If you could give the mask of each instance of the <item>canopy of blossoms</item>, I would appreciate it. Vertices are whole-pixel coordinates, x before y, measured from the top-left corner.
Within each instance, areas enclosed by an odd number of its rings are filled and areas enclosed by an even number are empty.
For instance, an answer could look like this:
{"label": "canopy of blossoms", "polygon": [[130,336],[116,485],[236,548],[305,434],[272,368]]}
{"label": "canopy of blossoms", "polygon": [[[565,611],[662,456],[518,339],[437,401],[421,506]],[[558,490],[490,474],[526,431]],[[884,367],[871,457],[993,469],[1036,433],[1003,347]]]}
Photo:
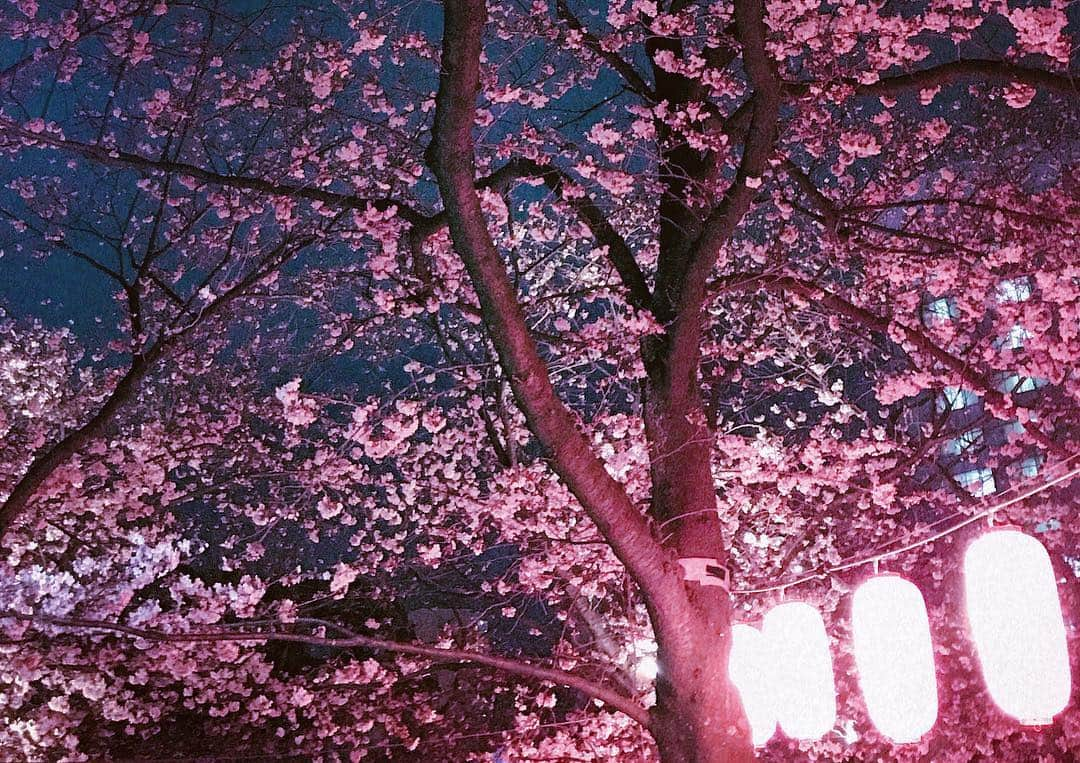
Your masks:
{"label": "canopy of blossoms", "polygon": [[[0,645],[0,760],[198,759],[532,761],[1063,760],[1080,746],[1080,576],[1077,461],[1080,400],[1080,117],[1077,8],[1059,0],[991,2],[447,0],[266,4],[185,0],[11,0],[0,7]],[[1017,718],[992,671],[964,561],[992,516],[1044,548],[1065,642],[1052,674],[1073,676],[1049,718]],[[810,607],[834,689],[832,712],[803,734],[792,717],[763,739],[735,657],[779,604]],[[929,646],[910,671],[936,687],[936,719],[908,733],[891,725],[858,647],[867,630],[855,593],[875,572],[908,580],[923,601]],[[792,697],[818,678],[770,678]]]}

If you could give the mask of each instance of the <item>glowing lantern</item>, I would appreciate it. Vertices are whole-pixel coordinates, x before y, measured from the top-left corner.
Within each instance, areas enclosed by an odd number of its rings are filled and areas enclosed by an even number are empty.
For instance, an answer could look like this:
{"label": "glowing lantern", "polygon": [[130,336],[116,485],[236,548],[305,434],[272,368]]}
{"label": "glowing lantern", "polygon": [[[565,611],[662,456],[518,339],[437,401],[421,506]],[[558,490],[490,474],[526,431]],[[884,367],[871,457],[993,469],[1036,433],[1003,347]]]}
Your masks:
{"label": "glowing lantern", "polygon": [[836,698],[831,655],[823,621],[818,611],[808,604],[797,602],[786,602],[773,607],[764,617],[762,631],[768,647],[771,665],[777,677],[772,686],[778,723],[785,734],[796,739],[811,740],[821,738],[834,726],[836,715]]}
{"label": "glowing lantern", "polygon": [[918,587],[897,575],[880,575],[867,580],[856,589],[852,603],[852,624],[854,651],[859,680],[871,720],[882,734],[899,743],[915,742],[932,727],[937,717],[938,702],[933,651],[925,603]]}
{"label": "glowing lantern", "polygon": [[777,721],[771,689],[772,679],[769,655],[763,634],[753,626],[735,623],[732,627],[732,643],[729,659],[729,678],[739,692],[745,714],[751,729],[753,745],[763,746],[775,733]]}
{"label": "glowing lantern", "polygon": [[1067,705],[1071,689],[1071,681],[1065,629],[1051,561],[1045,549],[1038,540],[1014,528],[1001,528],[987,533],[971,543],[964,557],[965,596],[968,620],[988,691],[1000,709],[1026,725],[1045,725]]}

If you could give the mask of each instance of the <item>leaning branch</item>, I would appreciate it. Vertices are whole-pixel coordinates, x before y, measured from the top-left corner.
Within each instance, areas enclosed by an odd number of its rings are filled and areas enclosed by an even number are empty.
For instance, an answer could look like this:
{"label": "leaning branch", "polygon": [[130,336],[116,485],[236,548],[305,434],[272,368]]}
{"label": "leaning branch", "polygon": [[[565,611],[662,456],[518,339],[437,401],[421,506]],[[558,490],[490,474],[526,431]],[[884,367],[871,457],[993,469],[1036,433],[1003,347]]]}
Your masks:
{"label": "leaning branch", "polygon": [[1077,83],[1069,75],[1019,66],[1008,62],[987,60],[968,60],[953,62],[894,77],[888,77],[868,85],[858,84],[856,90],[859,94],[892,96],[918,89],[948,85],[961,80],[975,78],[981,81],[1005,84],[1013,82],[1025,84],[1040,90],[1048,90],[1064,94],[1076,95]]}
{"label": "leaning branch", "polygon": [[[607,249],[607,255],[627,291],[628,302],[637,309],[652,310],[652,295],[645,277],[627,242],[615,229],[595,202],[583,193],[564,200],[573,209],[589,229],[597,243]],[[554,166],[543,166],[526,159],[514,159],[498,172],[505,170],[514,178],[531,176],[541,179],[553,193],[559,194],[573,179]]]}
{"label": "leaning branch", "polygon": [[615,70],[623,79],[629,88],[644,98],[653,101],[658,100],[656,94],[633,66],[613,51],[606,49],[601,41],[587,29],[583,25],[570,9],[566,0],[556,0],[556,6],[557,14],[572,31],[578,33],[586,46]]}
{"label": "leaning branch", "polygon": [[122,410],[134,399],[140,385],[161,358],[185,340],[209,318],[221,312],[236,299],[243,296],[252,286],[313,241],[311,236],[291,243],[284,241],[268,253],[261,263],[207,306],[186,326],[162,333],[161,337],[143,353],[135,355],[130,366],[105,399],[100,408],[85,421],[37,456],[0,505],[0,539],[8,532],[18,517],[23,513],[38,490],[54,472],[90,442],[99,437]]}
{"label": "leaning branch", "polygon": [[840,216],[840,212],[834,202],[821,191],[809,175],[790,158],[785,158],[782,165],[783,169],[791,177],[802,192],[819,211],[822,221],[830,235],[835,235]]}
{"label": "leaning branch", "polygon": [[40,486],[61,466],[88,443],[99,435],[129,401],[134,397],[139,385],[146,375],[150,366],[150,359],[144,355],[136,358],[125,374],[121,377],[100,408],[85,422],[37,456],[0,506],[0,537],[3,537],[30,502]]}
{"label": "leaning branch", "polygon": [[339,637],[327,637],[308,634],[276,631],[244,631],[229,629],[201,630],[175,633],[94,619],[32,615],[9,611],[0,611],[0,619],[14,619],[39,625],[88,631],[108,632],[159,643],[254,642],[290,642],[342,649],[358,648],[424,657],[440,663],[471,663],[518,676],[573,688],[623,713],[644,727],[649,728],[649,712],[645,707],[626,696],[573,673],[504,657],[465,650],[443,648],[399,642],[359,635],[336,627],[346,635]]}
{"label": "leaning branch", "polygon": [[633,504],[622,485],[609,474],[587,438],[578,428],[578,419],[556,395],[545,364],[530,333],[521,306],[487,226],[476,190],[473,130],[480,83],[480,57],[487,12],[485,0],[448,0],[445,4],[442,60],[430,159],[440,189],[454,246],[464,263],[480,301],[484,322],[528,425],[548,454],[554,470],[570,489],[650,601],[669,600],[675,606],[686,595],[674,568],[674,561],[655,538],[644,516]]}
{"label": "leaning branch", "polygon": [[1065,213],[1074,215],[1074,219],[1063,219],[992,203],[982,202],[968,198],[945,196],[939,196],[874,203],[851,205],[846,208],[847,214],[868,211],[879,211],[898,208],[935,207],[949,207],[956,206],[975,209],[995,214],[1001,214],[1039,224],[1044,224],[1074,229],[1080,228],[1077,215],[1080,210],[1080,206]]}
{"label": "leaning branch", "polygon": [[[807,172],[788,157],[783,162],[782,167],[818,211],[822,222],[833,230],[842,217],[846,222],[867,223],[849,216],[861,212],[876,212],[899,208],[944,207],[962,207],[1012,217],[1034,223],[1051,225],[1074,229],[1079,227],[1075,221],[1019,209],[994,203],[982,202],[972,198],[948,196],[933,196],[872,203],[846,205],[842,208],[823,193]],[[1075,209],[1062,210],[1065,214],[1076,213]]]}
{"label": "leaning branch", "polygon": [[[152,158],[134,153],[62,138],[44,133],[34,133],[9,121],[0,121],[0,132],[31,145],[37,144],[77,154],[96,163],[150,173],[170,173],[191,177],[209,185],[253,191],[269,195],[316,201],[338,209],[374,209],[384,212],[392,208],[413,228],[412,242],[418,245],[447,225],[445,212],[428,215],[397,199],[365,197],[251,176],[218,173],[189,163]],[[607,221],[591,199],[584,197],[567,200],[591,230],[598,243],[608,248],[608,255],[626,287],[630,304],[642,309],[650,309],[651,296],[644,277],[625,241]],[[504,192],[514,181],[529,177],[539,177],[556,193],[568,178],[556,169],[525,160],[513,160],[487,176],[478,179],[475,187],[496,189]]]}

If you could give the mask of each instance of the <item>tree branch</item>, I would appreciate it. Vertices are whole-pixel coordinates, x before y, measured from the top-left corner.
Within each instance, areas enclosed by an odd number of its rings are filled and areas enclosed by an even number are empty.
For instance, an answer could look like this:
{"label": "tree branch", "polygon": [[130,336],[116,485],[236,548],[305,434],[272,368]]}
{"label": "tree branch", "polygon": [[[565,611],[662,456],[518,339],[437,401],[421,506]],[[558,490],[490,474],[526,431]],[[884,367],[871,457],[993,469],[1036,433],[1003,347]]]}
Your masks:
{"label": "tree branch", "polygon": [[344,635],[340,637],[321,637],[308,634],[270,631],[245,632],[237,630],[220,629],[173,633],[93,619],[28,615],[11,611],[0,611],[0,618],[14,619],[39,625],[109,632],[160,643],[187,643],[232,641],[253,642],[289,642],[343,649],[359,648],[425,657],[437,662],[464,662],[491,668],[522,677],[570,687],[623,713],[647,729],[650,722],[648,709],[628,697],[573,673],[520,661],[515,659],[465,650],[443,648],[399,642],[359,635],[336,626]]}
{"label": "tree branch", "polygon": [[[186,175],[211,185],[255,191],[264,194],[316,201],[341,209],[364,209],[370,207],[382,211],[395,207],[399,215],[410,224],[409,245],[421,280],[428,284],[432,275],[426,267],[422,251],[423,242],[446,225],[446,211],[428,215],[401,201],[390,198],[370,198],[248,176],[222,174],[187,163],[153,158],[40,133],[33,133],[9,121],[0,121],[0,132],[27,142],[76,153],[94,162],[148,173],[157,172]],[[647,284],[628,246],[589,198],[567,200],[590,228],[598,243],[608,247],[608,254],[627,289],[629,303],[641,309],[651,309],[651,296]],[[490,188],[505,193],[516,179],[539,177],[555,192],[569,179],[554,167],[542,167],[534,162],[519,159],[509,162],[494,172],[475,181],[478,189]],[[91,265],[103,269],[98,263],[88,260]],[[154,281],[165,288],[158,278]],[[121,281],[114,273],[107,273]]]}
{"label": "tree branch", "polygon": [[213,185],[254,191],[265,194],[318,201],[338,208],[351,209],[365,209],[369,206],[382,212],[394,207],[400,216],[413,225],[421,225],[428,221],[426,216],[399,200],[388,198],[369,198],[312,187],[272,181],[252,176],[222,174],[187,163],[163,159],[154,159],[137,154],[59,137],[45,133],[33,133],[9,121],[0,121],[0,132],[25,142],[73,152],[97,163],[149,172],[172,173],[193,178]]}
{"label": "tree branch", "polygon": [[579,20],[573,13],[565,0],[556,0],[556,6],[557,14],[571,30],[580,34],[585,45],[615,70],[623,79],[629,88],[641,96],[654,102],[658,100],[655,92],[644,80],[634,67],[613,51],[605,49],[598,38],[583,26]]}
{"label": "tree branch", "polygon": [[762,0],[741,0],[735,4],[735,22],[737,34],[743,50],[743,64],[753,87],[753,113],[741,160],[735,178],[721,201],[708,217],[698,238],[691,247],[687,269],[678,286],[678,297],[673,301],[675,321],[671,342],[671,368],[688,384],[696,384],[697,364],[707,280],[721,251],[750,207],[756,192],[757,182],[765,172],[775,144],[782,91],[781,83],[765,48],[764,4]]}
{"label": "tree branch", "polygon": [[[0,131],[27,141],[73,152],[98,163],[149,172],[171,173],[189,176],[209,184],[246,190],[273,195],[312,200],[343,209],[364,209],[369,206],[382,212],[394,206],[400,216],[411,224],[414,235],[409,243],[418,245],[446,225],[446,212],[427,215],[396,199],[363,197],[304,186],[276,182],[250,176],[221,174],[186,163],[153,158],[44,134],[33,133],[10,122],[0,122]],[[650,309],[651,297],[647,284],[626,242],[607,221],[591,199],[585,197],[567,201],[588,225],[598,243],[608,247],[608,254],[628,291],[629,301],[637,308]],[[476,188],[490,188],[505,192],[515,180],[530,177],[540,177],[556,193],[569,178],[555,167],[543,167],[529,160],[516,159],[476,181]],[[90,261],[91,266],[102,268],[98,263]],[[414,257],[419,250],[412,246]]]}
{"label": "tree branch", "polygon": [[840,216],[840,212],[834,202],[825,195],[805,171],[789,158],[785,158],[782,166],[803,193],[818,210],[822,218],[822,221],[830,235],[835,235]]}
{"label": "tree branch", "polygon": [[[627,291],[628,302],[637,309],[652,310],[652,295],[643,273],[626,241],[614,228],[597,205],[586,194],[564,200],[585,223],[598,244],[607,248],[607,254]],[[542,180],[553,193],[559,194],[567,183],[575,181],[561,170],[553,166],[542,166],[533,161],[518,158],[505,165],[499,172],[507,171],[512,177],[536,177]]]}
{"label": "tree branch", "polygon": [[[889,209],[956,205],[993,213],[1000,213],[1032,222],[1076,229],[1077,225],[1072,221],[966,198],[940,196],[865,204],[847,205],[842,209],[821,191],[808,173],[789,158],[784,158],[783,167],[821,215],[821,221],[833,231],[840,220],[870,224],[849,216],[854,213],[883,211]],[[894,229],[884,229],[898,233],[902,232]]]}
{"label": "tree branch", "polygon": [[[912,90],[948,85],[961,80],[972,78],[997,84],[1016,82],[1026,84],[1041,90],[1048,90],[1062,94],[1075,95],[1077,91],[1077,82],[1067,74],[1028,68],[1008,62],[983,59],[956,61],[896,76],[883,78],[871,84],[865,84],[853,79],[843,80],[848,84],[852,85],[857,95],[895,96]],[[796,96],[808,95],[814,83],[797,82],[784,84],[785,93]]]}
{"label": "tree branch", "polygon": [[481,304],[484,322],[528,425],[549,456],[554,470],[570,489],[650,601],[666,597],[675,602],[686,597],[672,559],[652,533],[644,517],[632,503],[622,485],[612,478],[584,435],[579,431],[576,417],[555,394],[545,364],[528,329],[520,303],[487,227],[475,188],[475,162],[472,132],[479,89],[479,61],[487,12],[484,0],[447,0],[445,8],[442,60],[430,157],[446,211],[453,242],[468,271]]}
{"label": "tree branch", "polygon": [[858,84],[855,91],[863,95],[895,95],[915,89],[948,85],[963,79],[974,78],[999,84],[1015,82],[1029,85],[1039,90],[1049,90],[1063,94],[1076,95],[1077,84],[1069,75],[1024,67],[1004,61],[977,60],[953,62],[898,76],[885,78],[868,85]]}
{"label": "tree branch", "polygon": [[[929,206],[946,206],[955,205],[993,213],[999,213],[1015,217],[1035,223],[1052,225],[1075,229],[1080,228],[1076,221],[1060,219],[1041,214],[1011,208],[970,199],[941,196],[915,199],[908,199],[870,204],[860,204],[848,206],[846,212],[878,211],[890,209]],[[1074,215],[1080,210],[1074,209],[1069,212]]]}
{"label": "tree branch", "polygon": [[49,477],[89,442],[99,436],[124,407],[134,398],[139,386],[153,368],[156,362],[188,336],[208,318],[218,313],[252,286],[315,239],[306,236],[291,245],[285,240],[265,256],[262,262],[215,300],[206,306],[191,323],[177,330],[164,332],[160,338],[142,354],[135,354],[129,367],[100,407],[86,422],[70,431],[61,439],[35,458],[0,506],[0,539],[4,536],[26,508],[36,492]]}
{"label": "tree branch", "polygon": [[[938,346],[922,331],[905,325],[894,319],[883,317],[856,305],[812,282],[789,276],[772,276],[765,275],[724,282],[720,291],[749,291],[760,289],[781,293],[797,294],[804,299],[837,314],[853,320],[871,330],[887,335],[893,329],[920,352],[938,362],[970,387],[980,390],[987,402],[1000,409],[1006,408],[1004,394],[999,391],[988,377],[966,362]],[[1028,430],[1045,447],[1059,453],[1063,452],[1062,446],[1033,425]]]}
{"label": "tree branch", "polygon": [[132,398],[148,371],[152,359],[145,355],[135,358],[128,370],[115,386],[101,407],[82,425],[72,430],[56,443],[34,459],[27,471],[18,481],[0,507],[0,537],[6,534],[17,518],[21,515],[39,487],[63,464],[90,441],[100,434],[123,406]]}

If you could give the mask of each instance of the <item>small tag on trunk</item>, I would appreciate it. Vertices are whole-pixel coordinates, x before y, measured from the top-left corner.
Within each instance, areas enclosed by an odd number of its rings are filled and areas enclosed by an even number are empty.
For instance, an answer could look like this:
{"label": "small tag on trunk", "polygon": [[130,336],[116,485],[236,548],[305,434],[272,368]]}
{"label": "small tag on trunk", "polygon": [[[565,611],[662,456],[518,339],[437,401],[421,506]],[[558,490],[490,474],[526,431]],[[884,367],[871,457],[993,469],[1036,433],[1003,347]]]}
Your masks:
{"label": "small tag on trunk", "polygon": [[683,572],[684,580],[695,582],[704,586],[719,586],[730,591],[730,574],[727,568],[714,558],[700,557],[686,557],[678,560]]}

